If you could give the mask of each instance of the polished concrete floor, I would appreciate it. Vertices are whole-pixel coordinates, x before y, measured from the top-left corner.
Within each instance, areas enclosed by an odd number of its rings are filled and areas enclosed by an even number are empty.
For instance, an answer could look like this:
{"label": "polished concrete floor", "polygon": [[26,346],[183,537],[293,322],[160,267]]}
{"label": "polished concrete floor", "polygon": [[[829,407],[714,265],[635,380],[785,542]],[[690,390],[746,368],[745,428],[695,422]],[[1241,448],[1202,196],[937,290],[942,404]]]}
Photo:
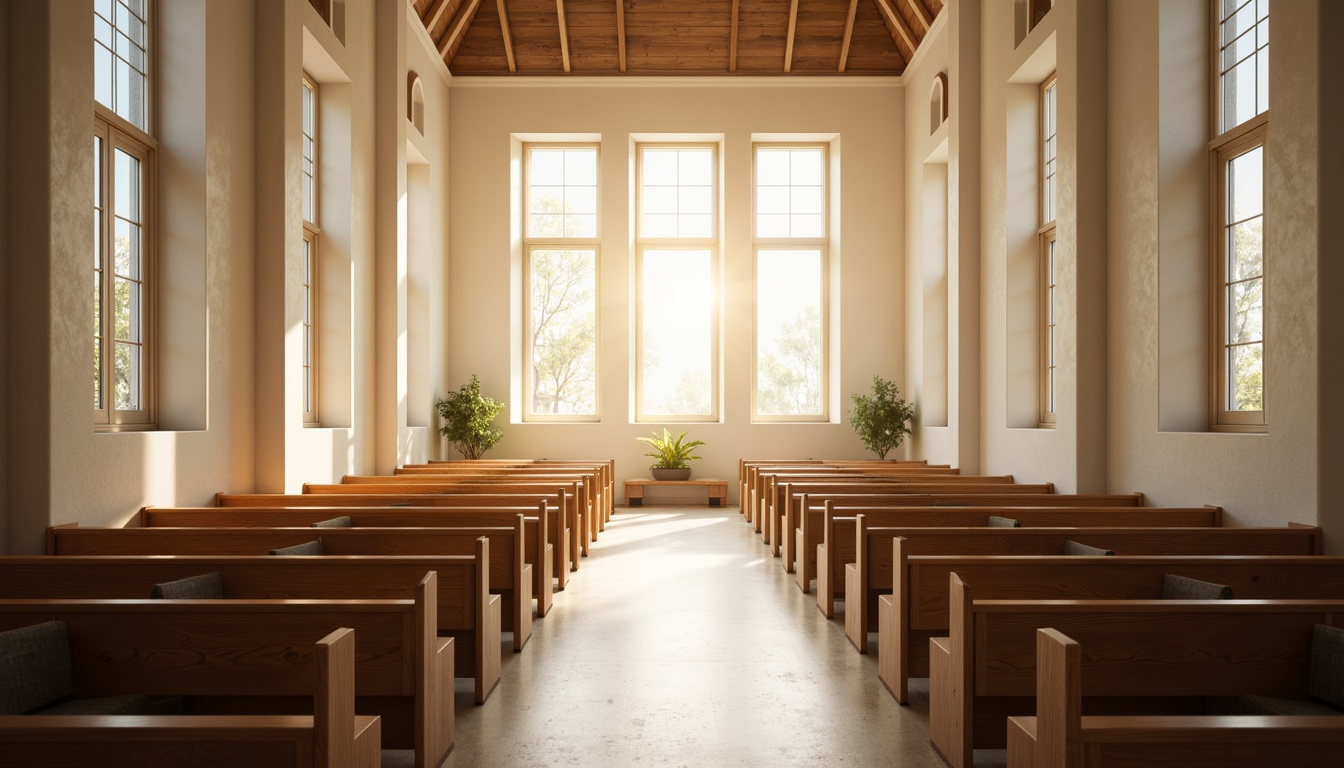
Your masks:
{"label": "polished concrete floor", "polygon": [[[468,680],[458,681],[456,746],[444,765],[478,768],[527,766],[943,766],[929,745],[927,681],[914,681],[911,706],[900,707],[877,680],[876,653],[862,657],[848,644],[838,621],[827,621],[733,508],[647,507],[619,510],[547,617],[539,621],[526,649],[505,659],[501,683],[484,706],[472,706]],[[1001,753],[977,754],[977,765],[1001,765]]]}

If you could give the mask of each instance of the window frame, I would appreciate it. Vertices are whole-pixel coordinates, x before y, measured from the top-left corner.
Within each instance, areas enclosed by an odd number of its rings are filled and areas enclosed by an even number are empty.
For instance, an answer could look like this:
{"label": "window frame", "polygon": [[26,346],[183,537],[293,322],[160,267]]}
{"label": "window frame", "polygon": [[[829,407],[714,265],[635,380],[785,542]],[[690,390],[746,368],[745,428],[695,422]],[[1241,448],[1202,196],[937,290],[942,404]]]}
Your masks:
{"label": "window frame", "polygon": [[1038,380],[1038,427],[1054,428],[1057,423],[1058,368],[1056,311],[1058,260],[1058,77],[1056,71],[1041,82],[1038,103],[1039,151],[1038,162],[1039,210],[1037,284],[1038,346],[1037,376]]}
{"label": "window frame", "polygon": [[[1266,109],[1234,126],[1223,127],[1225,108],[1224,75],[1252,56],[1268,56],[1268,42],[1260,45],[1230,69],[1223,68],[1223,23],[1257,0],[1244,0],[1229,17],[1222,14],[1219,0],[1209,0],[1209,34],[1210,98],[1208,119],[1210,139],[1208,144],[1210,209],[1209,214],[1209,430],[1215,432],[1237,432],[1264,433],[1268,431],[1268,368],[1267,300],[1270,280],[1268,271],[1269,215],[1261,199],[1262,264],[1260,276],[1261,294],[1261,409],[1257,411],[1239,411],[1228,408],[1229,350],[1232,346],[1227,331],[1228,242],[1227,233],[1229,211],[1228,168],[1231,161],[1260,147],[1263,162],[1268,157],[1270,112],[1266,93]],[[1253,26],[1237,38],[1252,32],[1259,34],[1260,19],[1257,15]],[[1262,84],[1267,91],[1270,83],[1256,80],[1257,107]]]}
{"label": "window frame", "polygon": [[[95,229],[96,274],[101,276],[95,291],[98,301],[97,321],[94,338],[99,340],[96,393],[103,406],[92,409],[95,432],[147,431],[157,429],[158,377],[157,322],[157,225],[158,141],[152,136],[157,117],[156,63],[158,54],[156,12],[156,0],[145,0],[142,21],[144,25],[144,129],[93,97],[93,136],[102,140],[102,156],[94,159],[98,163],[96,192],[102,201],[102,222]],[[141,386],[139,410],[115,408],[114,378],[116,341],[112,314],[115,301],[115,158],[118,150],[135,157],[140,162],[140,266]],[[113,19],[103,19],[111,25],[114,36],[119,33]],[[93,22],[96,26],[100,16],[95,5]],[[93,47],[101,46],[95,35]]]}
{"label": "window frame", "polygon": [[[542,142],[523,142],[522,157],[523,319],[522,418],[523,422],[552,423],[595,423],[601,421],[601,367],[602,363],[601,280],[602,187],[601,182],[602,155],[600,142]],[[594,353],[593,414],[548,414],[534,411],[533,357],[532,324],[533,316],[532,293],[532,253],[539,250],[573,250],[593,252],[594,304]],[[577,149],[590,149],[594,151],[596,176],[595,191],[596,202],[595,237],[539,237],[530,235],[531,195],[531,151],[540,149],[568,150]]]}
{"label": "window frame", "polygon": [[[312,221],[307,218],[307,211],[301,210],[303,310],[302,329],[306,337],[301,352],[301,369],[306,375],[300,380],[304,405],[301,409],[303,426],[315,427],[320,425],[320,286],[321,261],[320,194],[320,91],[318,83],[305,70],[302,74],[301,97],[303,90],[311,91],[311,126],[303,124],[301,103],[300,182],[302,186],[306,175],[311,177]],[[312,139],[312,159],[304,156],[303,139]],[[304,173],[303,164],[310,161],[312,165],[312,174]]]}
{"label": "window frame", "polygon": [[[635,423],[718,423],[722,416],[721,356],[722,268],[719,240],[721,231],[722,183],[721,148],[717,141],[648,141],[635,143],[635,249],[634,406],[633,410]],[[710,413],[706,415],[662,414],[644,412],[644,302],[643,291],[646,252],[663,250],[704,250],[709,252],[711,279],[715,293],[711,299],[710,338]],[[701,238],[646,237],[643,233],[644,203],[644,152],[649,149],[665,150],[706,149],[711,152],[711,230],[708,236]]]}
{"label": "window frame", "polygon": [[1227,298],[1229,250],[1226,231],[1228,226],[1228,166],[1231,161],[1259,148],[1264,152],[1268,142],[1268,113],[1262,113],[1210,143],[1212,208],[1210,246],[1210,427],[1212,431],[1239,432],[1265,432],[1268,428],[1266,395],[1268,340],[1265,306],[1268,294],[1267,243],[1268,215],[1262,208],[1261,323],[1261,411],[1239,411],[1228,408],[1228,354],[1232,345],[1227,334]]}
{"label": "window frame", "polygon": [[[829,242],[831,227],[831,210],[830,199],[831,185],[830,144],[823,141],[798,141],[794,142],[753,142],[751,174],[752,282],[752,357],[750,402],[752,423],[827,423],[830,419],[830,393],[829,388],[831,373],[829,335]],[[759,402],[760,364],[759,287],[761,251],[816,250],[820,255],[820,270],[818,291],[821,343],[819,376],[821,409],[819,414],[761,414]],[[761,149],[774,150],[815,149],[821,152],[822,174],[822,230],[820,235],[812,237],[760,237],[758,229],[758,176],[759,158]]]}

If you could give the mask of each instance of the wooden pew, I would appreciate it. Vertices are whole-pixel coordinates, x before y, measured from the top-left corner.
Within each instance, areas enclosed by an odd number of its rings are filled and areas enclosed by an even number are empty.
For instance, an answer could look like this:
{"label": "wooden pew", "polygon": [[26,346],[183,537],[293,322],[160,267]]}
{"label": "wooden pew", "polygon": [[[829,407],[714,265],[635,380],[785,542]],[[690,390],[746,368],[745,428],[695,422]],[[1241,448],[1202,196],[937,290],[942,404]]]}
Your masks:
{"label": "wooden pew", "polygon": [[447,462],[405,466],[394,469],[394,475],[444,475],[461,476],[474,474],[508,476],[526,479],[537,475],[563,473],[579,473],[592,475],[593,499],[599,513],[596,517],[600,530],[604,529],[614,509],[614,461],[566,461],[548,460],[525,463],[511,463]]}
{"label": "wooden pew", "polygon": [[[567,576],[562,574],[579,569],[579,548],[577,544],[577,518],[574,513],[571,494],[559,493],[540,499],[531,494],[415,494],[376,492],[377,493],[327,495],[305,494],[216,494],[217,507],[294,508],[298,507],[349,508],[393,507],[456,508],[536,506],[541,501],[547,502],[547,527],[556,546],[555,575],[563,589]],[[332,516],[347,513],[335,512]]]}
{"label": "wooden pew", "polygon": [[321,538],[325,556],[360,555],[389,556],[475,556],[480,539],[486,539],[489,556],[489,590],[502,599],[503,630],[513,633],[513,651],[521,651],[532,633],[532,566],[525,562],[525,534],[523,514],[515,515],[513,527],[391,528],[324,528],[319,530],[308,527],[272,528],[241,527],[223,528],[190,527],[118,528],[87,528],[72,524],[50,527],[47,536],[47,555],[261,555],[275,548],[291,546]]}
{"label": "wooden pew", "polygon": [[954,574],[950,584],[951,611],[950,636],[930,640],[930,734],[935,748],[953,768],[971,767],[974,748],[1005,748],[1007,716],[1032,714],[1035,708],[1036,671],[1035,642],[1037,628],[1053,627],[1089,649],[1083,661],[1085,709],[1090,714],[1200,714],[1206,697],[1249,694],[1306,699],[1311,634],[1315,624],[1344,624],[1344,600],[1221,600],[1199,601],[1153,600],[981,600]]}
{"label": "wooden pew", "polygon": [[[429,492],[453,493],[465,486],[471,486],[479,490],[481,486],[512,486],[518,483],[536,483],[557,484],[574,493],[579,518],[582,522],[584,535],[581,541],[590,544],[596,540],[599,532],[598,520],[604,516],[598,499],[596,472],[573,472],[559,473],[552,471],[547,473],[527,475],[466,472],[434,474],[360,475],[344,475],[340,485],[399,487],[434,486],[442,485],[450,487]],[[316,492],[334,492],[321,490],[322,486],[305,484],[305,493],[310,486]]]}
{"label": "wooden pew", "polygon": [[355,642],[353,629],[343,628],[331,632],[309,648],[295,646],[277,651],[289,661],[275,687],[284,692],[304,692],[304,677],[310,681],[306,691],[313,698],[312,716],[197,716],[193,715],[137,716],[37,715],[0,716],[0,762],[15,765],[195,765],[231,768],[242,765],[264,768],[376,768],[380,765],[381,725],[379,717],[355,714]]}
{"label": "wooden pew", "polygon": [[1197,555],[1138,555],[1119,557],[1055,557],[983,555],[908,555],[899,539],[892,543],[891,593],[878,597],[878,677],[900,704],[908,703],[908,678],[929,676],[928,639],[947,634],[950,621],[948,587],[951,573],[956,572],[968,583],[983,585],[976,593],[986,599],[1032,598],[1037,599],[1159,599],[1163,575],[1168,573],[1231,586],[1237,598],[1252,599],[1290,598],[1344,599],[1344,558],[1320,556]]}
{"label": "wooden pew", "polygon": [[434,636],[437,579],[430,572],[402,599],[352,600],[188,600],[0,599],[0,631],[55,620],[68,624],[75,697],[96,697],[132,691],[152,695],[183,695],[190,714],[311,715],[314,668],[297,650],[311,649],[313,640],[343,626],[355,630],[354,711],[380,716],[383,748],[415,748],[416,766],[436,767],[453,745],[452,641]]}
{"label": "wooden pew", "polygon": [[[1024,527],[1221,527],[1223,508],[1209,505],[1191,508],[1116,506],[958,506],[912,507],[904,505],[900,497],[878,494],[817,494],[799,493],[789,495],[786,507],[782,553],[786,572],[795,572],[799,550],[811,554],[824,539],[825,507],[830,503],[837,517],[853,517],[858,514],[893,515],[889,523],[870,519],[876,525],[907,525],[913,527],[947,526],[970,527],[986,525],[990,515],[1014,518]],[[1069,500],[1071,496],[1059,495],[1055,499]]]}
{"label": "wooden pew", "polygon": [[961,470],[945,465],[930,465],[923,461],[902,461],[894,462],[874,460],[845,461],[841,460],[803,460],[766,462],[741,460],[739,471],[741,484],[740,495],[743,516],[754,524],[761,514],[761,505],[765,497],[766,481],[764,476],[774,474],[792,474],[829,472],[837,475],[885,474],[958,475]]}
{"label": "wooden pew", "polygon": [[[545,617],[553,605],[554,586],[554,546],[549,537],[547,506],[543,502],[535,507],[452,508],[447,515],[437,507],[335,508],[309,507],[298,508],[230,507],[144,507],[127,527],[248,527],[275,528],[302,527],[340,516],[350,517],[354,528],[369,529],[393,528],[492,527],[515,525],[517,516],[522,514],[525,533],[524,562],[531,567],[533,595],[538,616]],[[492,558],[492,569],[500,565]]]}
{"label": "wooden pew", "polygon": [[576,570],[580,556],[588,556],[590,542],[587,533],[589,515],[583,503],[581,486],[580,482],[523,482],[502,480],[498,482],[475,482],[445,483],[433,482],[378,484],[303,484],[303,495],[333,499],[344,496],[363,497],[378,494],[393,494],[405,497],[435,497],[441,499],[459,499],[448,504],[475,505],[472,500],[482,495],[495,496],[520,496],[532,503],[543,500],[554,501],[562,513],[570,539],[571,569]]}
{"label": "wooden pew", "polygon": [[1084,768],[1118,768],[1122,766],[1164,766],[1215,765],[1228,768],[1258,768],[1271,765],[1281,768],[1312,768],[1337,762],[1344,745],[1344,717],[1324,715],[1310,716],[1238,717],[1220,716],[1083,716],[1082,650],[1080,644],[1052,628],[1037,629],[1037,715],[1008,718],[1008,768],[1049,768],[1057,765]]}
{"label": "wooden pew", "polygon": [[[1064,542],[1071,541],[1114,551],[1118,555],[1320,555],[1323,535],[1318,527],[1292,524],[1284,528],[997,528],[917,528],[869,527],[867,514],[851,520],[836,518],[836,539],[829,540],[818,554],[819,577],[818,604],[826,614],[825,591],[831,591],[832,614],[834,609],[834,589],[843,589],[846,635],[859,652],[866,653],[868,636],[880,596],[891,585],[895,562],[912,555],[1063,555]],[[838,555],[831,561],[830,551]],[[824,559],[828,569],[821,570]]]}
{"label": "wooden pew", "polygon": [[941,494],[1019,496],[1037,494],[1054,494],[1053,483],[1021,484],[1012,482],[1011,476],[999,476],[987,478],[960,475],[943,477],[903,474],[893,474],[884,476],[839,476],[825,477],[801,475],[771,475],[767,477],[762,517],[757,520],[756,531],[761,533],[776,555],[781,544],[786,493],[863,493],[892,495]]}
{"label": "wooden pew", "polygon": [[477,555],[470,557],[455,556],[355,556],[293,557],[204,555],[0,557],[0,598],[124,598],[148,595],[148,585],[216,571],[223,577],[226,596],[244,600],[340,600],[348,598],[362,600],[398,599],[410,595],[426,571],[436,571],[433,612],[429,614],[438,637],[453,637],[454,673],[474,680],[476,703],[483,703],[499,682],[501,657],[500,598],[489,594],[489,552],[482,541]]}
{"label": "wooden pew", "polygon": [[[945,494],[936,496],[864,496],[865,499],[881,498],[880,506],[891,508],[922,506],[955,506],[1004,509],[1008,507],[1045,507],[1079,509],[1128,506],[1127,501],[1137,502],[1133,506],[1141,506],[1141,495],[1075,495],[1057,494],[1027,495],[1018,497],[989,495],[967,496]],[[824,547],[826,532],[834,525],[826,525],[825,505],[819,518],[811,513],[799,516],[800,526],[795,532],[795,576],[800,589],[806,593],[810,591],[810,583],[813,578],[819,578],[818,554]],[[815,525],[818,519],[822,524],[819,530]],[[970,503],[951,504],[953,500]],[[831,504],[833,510],[840,504]],[[833,512],[832,517],[839,516]]]}

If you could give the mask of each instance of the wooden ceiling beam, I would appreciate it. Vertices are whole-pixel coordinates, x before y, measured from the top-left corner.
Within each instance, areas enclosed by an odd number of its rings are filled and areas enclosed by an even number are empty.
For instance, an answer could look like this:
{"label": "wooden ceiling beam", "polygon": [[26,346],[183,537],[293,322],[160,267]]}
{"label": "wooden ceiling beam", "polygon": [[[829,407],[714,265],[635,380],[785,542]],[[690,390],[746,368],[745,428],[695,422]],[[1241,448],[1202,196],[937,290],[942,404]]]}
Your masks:
{"label": "wooden ceiling beam", "polygon": [[451,0],[437,0],[430,11],[423,20],[425,25],[426,31],[432,33],[433,30],[441,20],[445,12],[450,8],[452,4]]}
{"label": "wooden ceiling beam", "polygon": [[783,71],[787,74],[791,69],[797,19],[798,0],[790,0],[789,20],[787,34]]}
{"label": "wooden ceiling beam", "polygon": [[505,0],[497,0],[497,6],[501,27],[509,72],[513,74],[517,72],[516,62],[511,37],[506,8],[505,7]]}
{"label": "wooden ceiling beam", "polygon": [[906,0],[914,12],[926,35],[929,30],[933,20],[921,0]]}
{"label": "wooden ceiling beam", "polygon": [[439,54],[444,60],[446,64],[450,64],[458,49],[479,7],[480,0],[469,0],[466,4],[461,6],[438,45]]}
{"label": "wooden ceiling beam", "polygon": [[[616,0],[617,29],[618,37],[619,68],[621,73],[627,72],[626,33],[624,14],[624,4],[625,0]],[[734,0],[735,5],[738,0]]]}
{"label": "wooden ceiling beam", "polygon": [[737,66],[737,51],[738,45],[740,0],[732,0],[732,14],[730,30],[729,64],[728,71],[732,73],[736,72]]}
{"label": "wooden ceiling beam", "polygon": [[886,21],[894,42],[897,41],[897,35],[904,40],[912,55],[917,48],[918,44],[915,39],[914,34],[905,21],[891,4],[891,0],[873,0]]}
{"label": "wooden ceiling beam", "polygon": [[567,27],[564,4],[564,0],[556,0],[557,12],[562,56],[563,70],[567,73],[571,72]]}
{"label": "wooden ceiling beam", "polygon": [[854,24],[857,10],[858,0],[850,0],[846,20],[842,44],[837,71],[843,73],[846,68],[849,49],[851,44]]}

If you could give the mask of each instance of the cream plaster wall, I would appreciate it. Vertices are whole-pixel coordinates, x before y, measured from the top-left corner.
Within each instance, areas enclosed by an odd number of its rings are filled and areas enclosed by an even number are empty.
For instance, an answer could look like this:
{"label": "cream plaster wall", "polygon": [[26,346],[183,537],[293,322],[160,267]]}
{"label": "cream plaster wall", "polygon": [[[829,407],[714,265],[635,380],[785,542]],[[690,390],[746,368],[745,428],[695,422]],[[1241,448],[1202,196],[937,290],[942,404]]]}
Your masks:
{"label": "cream plaster wall", "polygon": [[[722,362],[724,394],[721,423],[675,426],[708,443],[695,470],[699,477],[733,477],[742,456],[863,456],[864,449],[844,420],[849,393],[868,389],[873,373],[905,381],[904,236],[903,93],[890,82],[805,84],[641,82],[639,86],[536,84],[519,87],[497,81],[469,83],[460,78],[453,81],[450,138],[452,226],[449,240],[448,389],[478,374],[486,393],[501,399],[516,391],[513,377],[521,374],[521,353],[511,336],[520,334],[521,263],[510,241],[512,134],[600,134],[603,244],[600,260],[600,424],[519,424],[521,403],[509,401],[503,439],[492,456],[615,457],[620,477],[646,477],[642,446],[633,439],[663,425],[631,423],[631,135],[641,133],[722,135],[724,169]],[[751,424],[749,415],[752,321],[750,199],[750,147],[753,133],[825,134],[839,136],[839,198],[844,210],[831,259],[838,267],[838,299],[832,305],[840,341],[838,379],[830,424]]]}
{"label": "cream plaster wall", "polygon": [[[87,254],[93,250],[91,229],[54,226],[47,222],[86,221],[93,171],[91,154],[92,50],[86,3],[11,4],[11,52],[25,61],[25,78],[10,84],[11,182],[24,185],[26,195],[9,214],[24,217],[25,227],[11,231],[10,248],[27,256],[11,278],[11,318],[23,318],[24,334],[11,334],[7,372],[23,389],[11,390],[10,423],[25,433],[24,451],[12,453],[8,552],[41,552],[45,527],[53,523],[121,524],[144,504],[205,503],[215,491],[251,484],[250,374],[251,178],[252,159],[251,60],[253,24],[250,5],[183,1],[163,11],[166,45],[196,45],[198,67],[163,72],[166,88],[192,83],[216,97],[196,123],[176,111],[191,105],[164,105],[162,121],[175,143],[165,154],[162,194],[182,193],[205,212],[182,216],[165,238],[175,246],[161,253],[166,290],[196,295],[191,315],[182,317],[178,340],[194,340],[205,354],[164,354],[165,427],[179,420],[188,430],[95,435],[88,410],[88,366],[93,344],[88,332]],[[207,411],[196,394],[174,391],[185,380],[212,393]],[[177,313],[182,305],[165,298],[159,308]]]}
{"label": "cream plaster wall", "polygon": [[[1318,274],[1328,261],[1321,237],[1323,163],[1319,108],[1327,75],[1320,57],[1324,41],[1333,39],[1320,31],[1322,3],[1313,2],[1276,3],[1270,57],[1270,139],[1266,149],[1266,214],[1271,234],[1266,241],[1266,327],[1269,341],[1265,378],[1269,433],[1258,435],[1162,430],[1159,395],[1186,364],[1160,355],[1159,338],[1167,338],[1163,324],[1190,321],[1167,293],[1184,289],[1177,280],[1163,282],[1183,261],[1206,264],[1205,242],[1159,236],[1189,215],[1189,195],[1177,184],[1163,184],[1163,176],[1182,160],[1153,150],[1170,139],[1199,153],[1193,159],[1207,169],[1204,150],[1172,133],[1172,122],[1158,112],[1179,107],[1164,96],[1161,56],[1183,57],[1190,41],[1162,38],[1160,26],[1173,10],[1154,0],[1110,4],[1108,43],[1112,55],[1109,89],[1109,327],[1109,487],[1113,490],[1141,490],[1156,505],[1218,504],[1226,507],[1229,523],[1240,525],[1280,525],[1290,521],[1333,524],[1330,548],[1340,553],[1338,505],[1318,500],[1318,481],[1338,473],[1326,458],[1339,452],[1323,443],[1322,390],[1318,389],[1318,363],[1334,356],[1318,334],[1318,313],[1329,312],[1319,303]],[[1187,100],[1183,108],[1205,116],[1207,106]]]}
{"label": "cream plaster wall", "polygon": [[[984,472],[1013,474],[1021,481],[1052,481],[1063,492],[1097,492],[1106,487],[1106,281],[1106,132],[1105,117],[1106,39],[1105,6],[1098,3],[1059,0],[1040,24],[1015,48],[1013,6],[1007,3],[985,3],[981,36],[983,89],[982,248],[984,355]],[[1021,289],[1032,284],[1037,208],[1028,201],[1035,188],[1026,175],[1036,165],[1019,137],[1034,124],[1031,90],[1058,67],[1057,107],[1058,135],[1057,286],[1057,426],[1051,430],[1032,427],[1036,384],[1027,361],[1037,347],[1014,332],[1035,314],[1034,291]]]}

